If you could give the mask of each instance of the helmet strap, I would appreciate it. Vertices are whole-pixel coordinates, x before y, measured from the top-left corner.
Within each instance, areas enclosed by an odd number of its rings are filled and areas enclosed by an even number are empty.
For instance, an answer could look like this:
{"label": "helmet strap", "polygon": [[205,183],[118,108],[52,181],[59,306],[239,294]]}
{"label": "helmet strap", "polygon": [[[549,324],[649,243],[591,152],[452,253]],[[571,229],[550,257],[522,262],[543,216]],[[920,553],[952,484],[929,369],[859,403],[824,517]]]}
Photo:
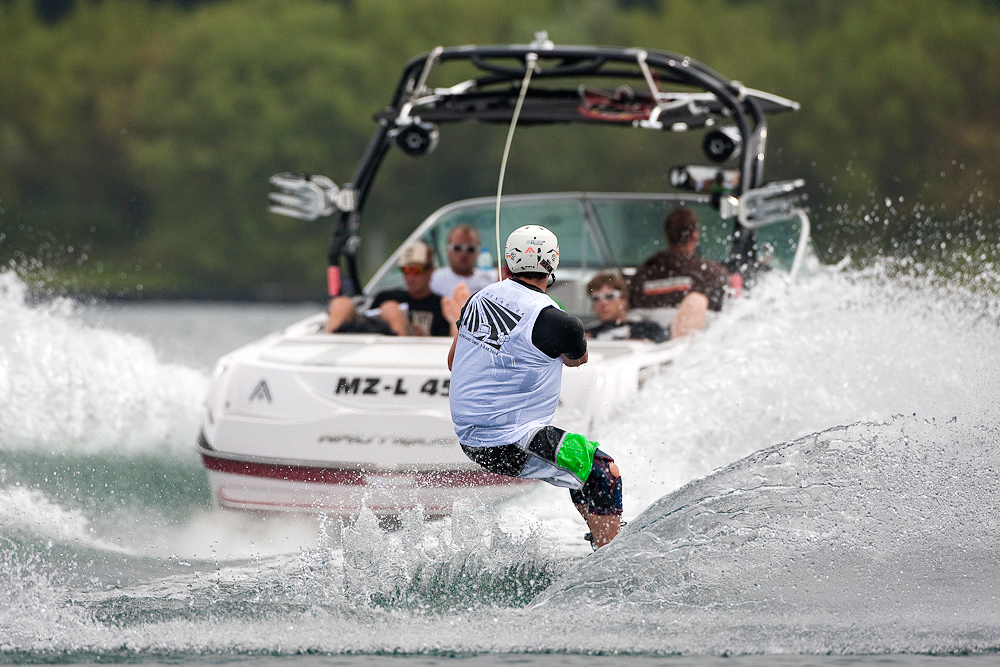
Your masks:
{"label": "helmet strap", "polygon": [[553,273],[549,273],[547,281],[547,288],[551,288],[554,283],[556,279],[554,273],[553,271]]}

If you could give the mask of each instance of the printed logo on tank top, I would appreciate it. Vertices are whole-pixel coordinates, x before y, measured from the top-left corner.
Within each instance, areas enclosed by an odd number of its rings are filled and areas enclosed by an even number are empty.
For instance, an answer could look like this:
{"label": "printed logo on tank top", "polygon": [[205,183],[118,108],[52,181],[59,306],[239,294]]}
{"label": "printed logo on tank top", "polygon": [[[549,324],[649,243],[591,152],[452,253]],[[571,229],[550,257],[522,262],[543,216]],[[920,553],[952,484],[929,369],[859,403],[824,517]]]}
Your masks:
{"label": "printed logo on tank top", "polygon": [[469,304],[461,324],[460,335],[498,352],[510,337],[510,333],[522,318],[520,314],[487,298],[483,297]]}

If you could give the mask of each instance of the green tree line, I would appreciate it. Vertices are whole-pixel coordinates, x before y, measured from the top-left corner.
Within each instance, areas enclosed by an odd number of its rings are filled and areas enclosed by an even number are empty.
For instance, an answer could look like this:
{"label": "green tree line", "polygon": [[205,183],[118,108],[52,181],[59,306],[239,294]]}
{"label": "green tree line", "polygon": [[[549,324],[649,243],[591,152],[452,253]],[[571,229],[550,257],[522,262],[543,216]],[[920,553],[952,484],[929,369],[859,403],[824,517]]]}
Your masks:
{"label": "green tree line", "polygon": [[[0,262],[74,288],[200,294],[286,292],[322,295],[328,225],[290,220],[266,212],[267,177],[282,170],[321,173],[346,182],[375,126],[371,116],[388,102],[406,60],[439,44],[526,43],[542,28],[558,43],[640,46],[686,53],[735,80],[802,102],[802,111],[771,121],[768,178],[806,177],[818,249],[823,259],[937,252],[943,242],[973,253],[995,252],[1000,192],[1000,17],[996,3],[952,0],[744,0],[681,0],[613,3],[599,0],[513,0],[503,3],[462,0],[234,0],[197,4],[109,0],[74,3],[54,21],[29,0],[7,0],[0,10]],[[433,208],[459,196],[486,195],[495,190],[504,127],[484,142],[460,126],[442,131],[441,158],[414,171],[411,157],[391,155],[379,177],[382,198],[373,202],[364,229],[366,270]],[[660,189],[666,165],[638,156],[643,133],[596,133],[590,144],[570,143],[562,133],[529,130],[519,137],[507,192],[622,187],[641,190]],[[476,161],[497,166],[474,176],[462,166]]]}

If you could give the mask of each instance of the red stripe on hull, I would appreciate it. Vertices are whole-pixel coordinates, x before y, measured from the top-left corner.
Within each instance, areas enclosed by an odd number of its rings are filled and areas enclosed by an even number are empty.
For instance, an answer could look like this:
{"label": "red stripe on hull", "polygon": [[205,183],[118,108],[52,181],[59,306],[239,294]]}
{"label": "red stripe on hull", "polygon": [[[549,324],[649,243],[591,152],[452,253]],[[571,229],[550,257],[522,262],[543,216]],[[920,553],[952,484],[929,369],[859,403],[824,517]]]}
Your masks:
{"label": "red stripe on hull", "polygon": [[225,489],[220,489],[218,496],[223,504],[233,508],[242,509],[250,508],[256,510],[269,511],[265,508],[288,510],[322,511],[339,510],[349,516],[358,514],[363,509],[367,509],[378,515],[398,515],[402,511],[415,508],[419,506],[425,514],[433,516],[444,516],[450,514],[452,510],[452,504],[427,506],[422,503],[397,503],[389,505],[373,505],[367,502],[348,504],[325,504],[314,501],[294,501],[286,502],[256,499],[250,501],[237,497],[229,495]]}
{"label": "red stripe on hull", "polygon": [[336,468],[321,468],[295,465],[237,461],[215,457],[202,452],[203,463],[207,469],[220,472],[262,478],[345,486],[364,486],[368,484],[367,474],[380,479],[395,477],[412,481],[415,487],[475,487],[524,484],[529,481],[476,470],[409,472],[399,473],[377,472],[366,473],[362,471]]}

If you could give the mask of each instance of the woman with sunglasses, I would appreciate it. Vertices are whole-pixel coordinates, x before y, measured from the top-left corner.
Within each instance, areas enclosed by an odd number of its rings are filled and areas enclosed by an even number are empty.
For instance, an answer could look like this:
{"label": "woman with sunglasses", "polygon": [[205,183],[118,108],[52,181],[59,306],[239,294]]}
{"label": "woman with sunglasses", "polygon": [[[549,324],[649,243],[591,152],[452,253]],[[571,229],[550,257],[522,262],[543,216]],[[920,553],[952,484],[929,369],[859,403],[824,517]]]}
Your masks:
{"label": "woman with sunglasses", "polygon": [[658,323],[629,316],[628,287],[623,277],[617,273],[605,272],[595,276],[588,282],[588,290],[598,322],[586,329],[586,337],[601,340],[647,339],[655,342],[662,342],[669,339],[669,334]]}

